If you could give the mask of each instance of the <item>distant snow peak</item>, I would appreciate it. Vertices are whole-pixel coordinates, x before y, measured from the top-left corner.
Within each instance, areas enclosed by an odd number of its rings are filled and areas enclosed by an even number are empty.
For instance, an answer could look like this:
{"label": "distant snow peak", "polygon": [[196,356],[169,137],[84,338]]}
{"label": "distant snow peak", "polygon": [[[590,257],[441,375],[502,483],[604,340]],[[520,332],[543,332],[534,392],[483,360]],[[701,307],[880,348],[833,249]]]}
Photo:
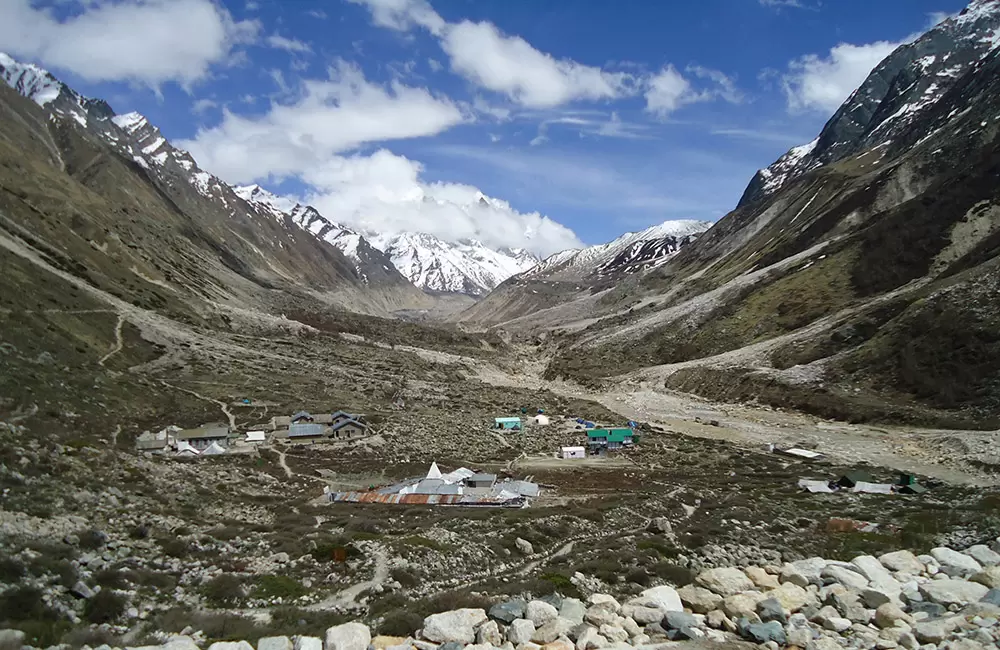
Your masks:
{"label": "distant snow peak", "polygon": [[446,242],[428,233],[403,233],[394,235],[373,235],[371,239],[373,244],[388,255],[397,269],[414,284],[425,291],[448,293],[459,293],[477,296],[484,295],[508,278],[528,270],[538,263],[538,258],[529,252],[519,249],[494,250],[477,241]]}
{"label": "distant snow peak", "polygon": [[56,79],[47,71],[33,64],[20,63],[4,53],[0,52],[0,75],[7,84],[22,95],[32,100],[41,107],[56,100],[64,87],[64,85]]}

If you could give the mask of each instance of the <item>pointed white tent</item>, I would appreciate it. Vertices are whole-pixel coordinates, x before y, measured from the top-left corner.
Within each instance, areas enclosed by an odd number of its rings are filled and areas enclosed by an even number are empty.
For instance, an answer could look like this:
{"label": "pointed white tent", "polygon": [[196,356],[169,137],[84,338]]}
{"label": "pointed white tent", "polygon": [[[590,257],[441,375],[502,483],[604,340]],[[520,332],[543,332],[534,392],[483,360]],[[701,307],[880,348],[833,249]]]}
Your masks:
{"label": "pointed white tent", "polygon": [[432,479],[439,479],[443,476],[435,461],[432,464],[425,478]]}
{"label": "pointed white tent", "polygon": [[202,456],[208,456],[225,454],[226,450],[216,442],[212,442],[209,446],[204,449],[201,453]]}

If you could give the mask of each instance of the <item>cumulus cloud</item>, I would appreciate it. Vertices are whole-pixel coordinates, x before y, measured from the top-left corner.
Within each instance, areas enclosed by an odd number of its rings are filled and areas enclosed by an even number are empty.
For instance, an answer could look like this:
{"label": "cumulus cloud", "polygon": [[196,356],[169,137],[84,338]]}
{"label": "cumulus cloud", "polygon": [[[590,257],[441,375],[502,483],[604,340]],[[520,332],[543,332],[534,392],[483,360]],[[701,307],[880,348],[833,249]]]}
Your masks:
{"label": "cumulus cloud", "polygon": [[667,65],[658,73],[649,79],[647,89],[645,93],[646,105],[646,110],[662,118],[667,116],[685,104],[703,101],[704,97],[693,90],[691,83],[672,65]]}
{"label": "cumulus cloud", "polygon": [[902,43],[898,42],[879,41],[871,44],[857,45],[842,43],[832,48],[826,56],[809,54],[789,62],[787,73],[783,75],[782,82],[789,110],[793,112],[816,111],[832,114],[856,90],[878,64]]}
{"label": "cumulus cloud", "polygon": [[453,183],[428,183],[422,180],[423,167],[420,163],[381,149],[369,156],[335,157],[304,172],[302,178],[314,188],[306,200],[330,219],[370,232],[393,234],[401,232],[426,232],[446,240],[477,239],[492,247],[524,247],[542,256],[582,245],[576,235],[566,227],[536,212],[521,213],[502,200],[485,197],[479,189],[469,185]]}
{"label": "cumulus cloud", "polygon": [[90,81],[126,81],[154,86],[170,81],[188,85],[206,77],[212,65],[225,63],[233,57],[237,46],[255,40],[260,28],[258,21],[235,21],[225,8],[211,0],[125,0],[118,2],[89,2],[82,4],[80,12],[62,20],[29,0],[3,0],[0,4],[0,49],[22,57],[39,60],[46,66],[71,72]]}
{"label": "cumulus cloud", "polygon": [[402,31],[421,26],[437,37],[441,46],[448,58],[452,71],[482,88],[505,95],[518,104],[532,108],[551,108],[576,100],[603,100],[632,95],[637,91],[634,77],[625,73],[607,71],[568,59],[558,59],[537,49],[520,37],[504,34],[493,23],[464,21],[453,23],[445,22],[425,0],[350,0],[355,3],[367,6],[376,25]]}
{"label": "cumulus cloud", "polygon": [[232,182],[249,182],[260,178],[296,175],[316,165],[322,164],[335,154],[345,152],[367,143],[434,135],[464,121],[465,117],[459,107],[449,99],[436,96],[425,89],[407,86],[395,81],[385,85],[369,82],[358,67],[340,62],[330,69],[329,79],[305,81],[301,92],[294,101],[287,103],[272,102],[268,111],[261,115],[243,116],[225,110],[220,124],[199,130],[194,138],[178,143],[193,154],[205,168]]}

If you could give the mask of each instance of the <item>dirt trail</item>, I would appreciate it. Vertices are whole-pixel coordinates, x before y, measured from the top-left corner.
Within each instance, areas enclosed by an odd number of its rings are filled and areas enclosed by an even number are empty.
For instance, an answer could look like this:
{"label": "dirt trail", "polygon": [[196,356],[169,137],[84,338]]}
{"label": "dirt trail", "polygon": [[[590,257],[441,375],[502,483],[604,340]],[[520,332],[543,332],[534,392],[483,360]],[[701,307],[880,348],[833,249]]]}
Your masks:
{"label": "dirt trail", "polygon": [[98,364],[103,367],[106,361],[123,349],[123,334],[122,329],[125,322],[125,315],[119,312],[117,317],[117,321],[114,330],[115,342],[110,351],[99,360]]}
{"label": "dirt trail", "polygon": [[220,408],[226,417],[231,431],[233,431],[237,428],[235,416],[229,409],[225,402],[203,395],[195,391],[177,386],[169,383],[163,380],[158,380],[161,384],[174,389],[191,395],[199,399],[217,404]]}
{"label": "dirt trail", "polygon": [[347,608],[353,605],[362,593],[382,584],[389,578],[388,558],[383,548],[378,547],[372,552],[375,557],[375,569],[372,579],[351,586],[317,603],[307,606],[306,609],[316,611],[324,611],[339,608]]}
{"label": "dirt trail", "polygon": [[281,449],[274,449],[278,456],[279,464],[282,468],[289,479],[293,478],[294,474],[289,466],[286,461],[286,454],[285,450]]}

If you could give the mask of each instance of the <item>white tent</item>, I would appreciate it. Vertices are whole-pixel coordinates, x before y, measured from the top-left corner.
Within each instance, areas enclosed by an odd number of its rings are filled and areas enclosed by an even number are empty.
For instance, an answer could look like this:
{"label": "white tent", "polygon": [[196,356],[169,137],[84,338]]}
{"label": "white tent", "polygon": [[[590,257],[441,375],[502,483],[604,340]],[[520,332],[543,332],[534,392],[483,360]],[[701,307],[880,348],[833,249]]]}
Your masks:
{"label": "white tent", "polygon": [[436,463],[437,462],[433,462],[425,478],[432,479],[440,479],[442,476],[442,474]]}
{"label": "white tent", "polygon": [[225,454],[227,450],[216,442],[212,442],[209,446],[204,449],[201,453],[202,456],[209,456]]}
{"label": "white tent", "polygon": [[536,425],[545,426],[550,424],[550,418],[546,415],[542,414],[538,414],[532,418],[532,422]]}
{"label": "white tent", "polygon": [[199,454],[198,450],[185,441],[177,441],[177,450],[176,452],[178,456],[184,455],[191,456],[196,456]]}
{"label": "white tent", "polygon": [[264,431],[248,431],[246,433],[245,442],[250,443],[262,443],[266,440]]}

